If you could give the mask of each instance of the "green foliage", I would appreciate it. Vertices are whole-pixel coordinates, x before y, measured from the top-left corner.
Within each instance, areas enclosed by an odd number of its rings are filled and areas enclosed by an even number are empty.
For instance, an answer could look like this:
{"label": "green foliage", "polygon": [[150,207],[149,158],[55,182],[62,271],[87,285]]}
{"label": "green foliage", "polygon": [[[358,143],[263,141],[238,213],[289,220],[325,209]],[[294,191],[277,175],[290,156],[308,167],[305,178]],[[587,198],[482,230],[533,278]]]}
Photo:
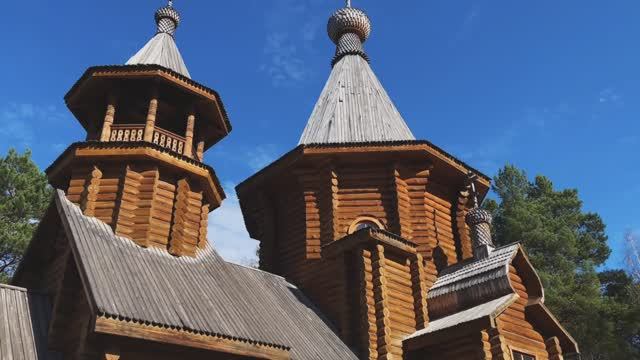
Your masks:
{"label": "green foliage", "polygon": [[508,165],[499,171],[494,180],[493,190],[500,199],[499,203],[492,200],[486,201],[484,207],[494,214],[494,239],[498,246],[519,241],[523,244],[532,262],[538,271],[546,290],[546,303],[579,343],[584,359],[628,359],[640,357],[638,338],[640,323],[640,308],[633,297],[638,288],[624,271],[609,271],[598,274],[597,269],[606,262],[610,254],[604,223],[598,214],[583,211],[578,191],[574,189],[556,190],[551,180],[543,176],[538,176],[531,182],[525,172],[513,166]]}
{"label": "green foliage", "polygon": [[9,280],[15,270],[29,242],[38,223],[49,203],[53,191],[47,184],[47,179],[31,159],[31,152],[27,150],[24,154],[19,154],[12,148],[5,158],[0,158],[0,282],[5,282]]}

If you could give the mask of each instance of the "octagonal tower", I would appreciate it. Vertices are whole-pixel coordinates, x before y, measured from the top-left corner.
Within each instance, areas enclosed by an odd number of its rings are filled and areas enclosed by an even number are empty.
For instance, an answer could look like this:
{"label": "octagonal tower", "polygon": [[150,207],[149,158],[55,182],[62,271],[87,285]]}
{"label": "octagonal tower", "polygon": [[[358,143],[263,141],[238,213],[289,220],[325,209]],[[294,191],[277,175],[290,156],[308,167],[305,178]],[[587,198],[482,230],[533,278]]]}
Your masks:
{"label": "octagonal tower", "polygon": [[157,27],[155,36],[124,65],[90,67],[65,96],[68,107],[87,132],[86,141],[73,144],[46,171],[52,185],[67,192],[68,198],[79,205],[86,215],[94,216],[112,226],[116,233],[131,239],[140,245],[164,248],[174,255],[194,255],[197,248],[205,246],[206,238],[208,213],[220,205],[225,196],[213,169],[203,163],[203,153],[228,134],[231,127],[221,99],[215,91],[192,80],[175,42],[175,32],[180,22],[180,15],[171,3],[154,13]]}
{"label": "octagonal tower", "polygon": [[438,271],[474,255],[465,216],[473,206],[470,195],[470,178],[475,178],[478,196],[484,197],[490,187],[488,178],[429,142],[416,139],[372,69],[363,45],[371,33],[371,23],[365,12],[347,5],[333,14],[328,23],[328,35],[336,45],[331,73],[302,134],[298,147],[236,187],[250,236],[260,241],[260,267],[284,276],[298,285],[321,307],[337,327],[344,341],[359,351],[362,358],[379,359],[403,358],[401,339],[428,325],[427,290],[436,279]]}

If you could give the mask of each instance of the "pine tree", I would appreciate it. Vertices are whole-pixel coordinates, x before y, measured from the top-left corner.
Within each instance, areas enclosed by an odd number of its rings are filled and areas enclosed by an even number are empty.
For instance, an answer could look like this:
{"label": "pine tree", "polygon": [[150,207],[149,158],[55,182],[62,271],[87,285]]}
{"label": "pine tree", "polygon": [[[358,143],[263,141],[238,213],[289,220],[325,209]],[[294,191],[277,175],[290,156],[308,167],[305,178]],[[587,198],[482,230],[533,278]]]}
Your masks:
{"label": "pine tree", "polygon": [[38,223],[51,199],[52,189],[48,186],[46,177],[31,159],[31,152],[27,150],[24,154],[19,154],[12,148],[5,157],[0,159],[0,282],[7,282],[17,267]]}
{"label": "pine tree", "polygon": [[532,262],[538,271],[545,287],[547,305],[577,340],[582,350],[584,359],[625,359],[638,358],[640,354],[638,347],[634,345],[634,338],[640,325],[638,306],[631,301],[631,280],[623,271],[598,274],[597,269],[605,263],[611,252],[607,242],[604,223],[598,214],[583,211],[577,189],[555,190],[550,179],[540,175],[530,182],[525,172],[513,166],[508,165],[499,171],[494,180],[493,190],[501,202],[488,200],[484,206],[494,213],[494,234],[496,245],[502,245],[518,241],[523,244]]}

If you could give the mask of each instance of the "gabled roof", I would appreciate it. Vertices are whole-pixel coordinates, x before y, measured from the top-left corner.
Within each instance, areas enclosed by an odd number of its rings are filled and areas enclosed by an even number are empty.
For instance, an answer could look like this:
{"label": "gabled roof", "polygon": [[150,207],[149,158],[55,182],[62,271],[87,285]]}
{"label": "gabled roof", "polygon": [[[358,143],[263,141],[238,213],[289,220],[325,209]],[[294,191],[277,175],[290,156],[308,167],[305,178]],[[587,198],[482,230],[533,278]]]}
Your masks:
{"label": "gabled roof", "polygon": [[127,61],[125,65],[159,65],[176,72],[190,79],[190,75],[185,63],[172,35],[161,32],[156,34],[153,38],[146,43],[146,45]]}
{"label": "gabled roof", "polygon": [[196,258],[174,257],[159,249],[141,248],[129,240],[115,235],[109,226],[95,218],[84,216],[76,205],[67,200],[63,192],[58,190],[56,200],[59,214],[68,236],[93,308],[101,316],[164,328],[168,328],[289,350],[292,359],[358,359],[348,347],[343,343],[309,300],[295,287],[279,276],[225,262],[211,246],[200,251]]}
{"label": "gabled roof", "polygon": [[0,359],[7,360],[22,359],[45,360],[57,360],[62,359],[61,354],[47,350],[47,337],[51,312],[51,306],[47,295],[29,291],[23,288],[5,285],[0,285]]}
{"label": "gabled roof", "polygon": [[444,269],[429,291],[428,299],[431,299],[484,283],[501,279],[505,279],[508,287],[508,280],[509,264],[521,246],[517,243],[494,249],[486,258],[480,259],[470,259]]}
{"label": "gabled roof", "polygon": [[357,143],[416,140],[389,96],[366,60],[361,55],[346,55],[336,63],[311,115],[298,144]]}

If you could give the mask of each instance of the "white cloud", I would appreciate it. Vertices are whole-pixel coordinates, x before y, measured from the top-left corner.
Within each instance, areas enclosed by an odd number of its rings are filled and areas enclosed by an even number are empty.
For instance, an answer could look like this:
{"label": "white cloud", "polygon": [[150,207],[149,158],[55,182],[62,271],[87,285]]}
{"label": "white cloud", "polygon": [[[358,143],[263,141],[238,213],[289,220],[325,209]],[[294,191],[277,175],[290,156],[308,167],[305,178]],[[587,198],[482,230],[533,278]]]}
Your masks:
{"label": "white cloud", "polygon": [[30,146],[34,139],[37,126],[39,122],[55,123],[60,121],[65,117],[64,113],[59,111],[54,105],[39,105],[27,103],[10,103],[0,108],[0,136],[13,145],[17,145]]}
{"label": "white cloud", "polygon": [[297,47],[287,34],[278,32],[267,35],[266,43],[264,51],[269,60],[268,63],[261,65],[260,69],[271,77],[273,85],[277,87],[290,85],[302,81],[307,77],[308,71],[302,58],[299,56]]}
{"label": "white cloud", "polygon": [[509,161],[509,157],[514,149],[518,147],[518,141],[524,137],[529,136],[534,132],[540,136],[543,134],[546,127],[555,125],[566,120],[574,114],[574,110],[567,104],[560,104],[552,107],[532,108],[524,109],[522,116],[507,126],[494,133],[494,137],[484,138],[480,146],[473,149],[469,150],[467,146],[459,146],[462,159],[472,164],[480,170],[488,174],[495,174],[499,168]]}
{"label": "white cloud", "polygon": [[273,0],[271,8],[266,12],[265,19],[266,35],[264,49],[265,58],[260,66],[260,71],[267,74],[275,87],[292,86],[304,81],[310,77],[311,71],[306,65],[305,60],[314,50],[312,44],[317,38],[323,23],[314,7],[323,2],[316,0]]}
{"label": "white cloud", "polygon": [[208,238],[212,245],[220,254],[225,260],[246,265],[250,265],[257,262],[256,250],[258,246],[258,242],[250,238],[245,226],[243,217],[238,199],[235,193],[234,184],[230,183],[225,183],[224,188],[227,198],[223,203],[221,207],[213,211],[209,217]]}
{"label": "white cloud", "polygon": [[246,153],[247,159],[247,163],[252,171],[256,172],[262,169],[277,159],[279,153],[275,145],[271,144],[267,144],[258,146],[250,150]]}
{"label": "white cloud", "polygon": [[617,92],[615,88],[606,88],[601,91],[598,96],[598,102],[602,104],[609,104],[618,105],[622,104],[622,96]]}

